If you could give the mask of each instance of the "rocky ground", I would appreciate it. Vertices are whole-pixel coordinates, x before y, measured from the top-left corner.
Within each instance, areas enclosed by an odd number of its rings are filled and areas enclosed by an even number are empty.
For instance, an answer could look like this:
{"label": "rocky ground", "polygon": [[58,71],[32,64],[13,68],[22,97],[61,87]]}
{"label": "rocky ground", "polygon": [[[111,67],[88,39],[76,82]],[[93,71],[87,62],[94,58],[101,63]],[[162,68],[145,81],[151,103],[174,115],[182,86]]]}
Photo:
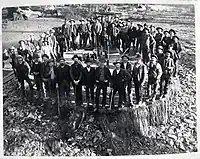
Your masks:
{"label": "rocky ground", "polygon": [[[167,29],[174,28],[177,32],[183,46],[183,50],[179,64],[179,72],[178,76],[180,81],[179,90],[176,96],[170,106],[169,119],[168,124],[164,125],[154,126],[149,127],[149,133],[148,137],[141,136],[136,132],[127,118],[127,111],[115,112],[114,115],[102,112],[94,114],[88,110],[87,114],[85,109],[79,109],[75,111],[74,106],[67,106],[62,108],[62,113],[60,120],[57,115],[57,109],[55,105],[50,105],[47,100],[45,102],[34,100],[34,104],[24,103],[21,99],[17,88],[17,84],[15,80],[11,81],[3,86],[5,95],[3,108],[4,118],[4,155],[18,155],[33,156],[37,155],[60,156],[87,156],[110,155],[128,155],[151,154],[167,154],[193,152],[197,152],[197,134],[196,82],[195,49],[194,14],[189,14],[181,9],[181,5],[175,16],[174,10],[160,14],[150,13],[162,17],[159,19],[155,19],[150,23],[158,26],[162,26]],[[12,33],[8,30],[15,30],[14,26],[18,26],[19,22],[9,22],[8,28],[3,33],[3,48],[16,43],[16,40],[27,36],[29,34],[17,33]],[[46,19],[44,20],[33,20],[22,23],[20,29],[24,27],[38,31],[38,26],[44,30],[51,27],[51,23],[56,24],[62,24],[62,20],[54,20]],[[83,114],[85,114],[84,121],[80,120]],[[183,7],[190,9],[193,7]],[[168,23],[164,23],[167,18]],[[181,24],[179,19],[182,18]],[[184,18],[187,14],[188,18]],[[37,25],[30,25],[34,23]],[[14,36],[17,38],[10,38]]]}

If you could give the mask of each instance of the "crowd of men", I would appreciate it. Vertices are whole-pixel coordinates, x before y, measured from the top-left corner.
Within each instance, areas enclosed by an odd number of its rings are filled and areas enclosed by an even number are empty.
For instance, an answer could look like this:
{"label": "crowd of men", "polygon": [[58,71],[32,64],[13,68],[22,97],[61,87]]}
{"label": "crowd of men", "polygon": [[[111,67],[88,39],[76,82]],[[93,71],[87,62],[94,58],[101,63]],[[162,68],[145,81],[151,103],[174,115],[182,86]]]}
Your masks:
{"label": "crowd of men", "polygon": [[[130,95],[133,87],[135,90],[136,104],[140,104],[146,92],[149,99],[154,101],[158,95],[160,99],[167,94],[169,84],[172,77],[177,75],[177,65],[182,49],[175,31],[172,29],[163,32],[163,28],[159,27],[137,24],[136,26],[129,21],[122,21],[117,17],[108,19],[102,18],[81,19],[78,26],[74,20],[67,21],[60,27],[55,28],[41,35],[39,40],[35,39],[34,34],[30,34],[30,39],[26,40],[20,40],[18,48],[12,47],[7,51],[4,52],[4,57],[8,56],[12,59],[11,63],[16,76],[21,86],[22,94],[22,98],[25,99],[25,95],[24,80],[30,86],[31,98],[34,94],[33,84],[29,76],[31,73],[34,77],[34,83],[37,88],[37,98],[51,99],[54,103],[56,100],[56,90],[58,90],[61,104],[71,100],[70,93],[72,86],[74,91],[76,105],[81,106],[83,103],[83,86],[85,87],[86,93],[86,101],[88,106],[92,104],[95,108],[104,107],[108,104],[113,108],[115,108],[114,102],[117,91],[119,95],[117,108],[131,103]],[[83,67],[81,57],[76,54],[73,57],[73,63],[71,66],[66,63],[63,57],[63,53],[68,50],[85,49],[89,46],[95,48],[101,47],[101,53],[108,53],[108,47],[114,48],[115,47],[124,52],[130,53],[132,47],[135,53],[134,56],[136,60],[134,63],[130,60],[131,57],[124,53],[122,57],[114,62],[115,67],[112,73],[107,65],[106,60],[107,56],[102,58],[98,55],[96,68],[91,66],[93,60],[89,57],[84,61],[87,67]],[[107,89],[109,86],[112,90],[109,96],[109,103],[107,103]],[[100,105],[100,98],[101,90],[103,95],[102,101]],[[147,91],[144,90],[146,81],[147,83]]]}

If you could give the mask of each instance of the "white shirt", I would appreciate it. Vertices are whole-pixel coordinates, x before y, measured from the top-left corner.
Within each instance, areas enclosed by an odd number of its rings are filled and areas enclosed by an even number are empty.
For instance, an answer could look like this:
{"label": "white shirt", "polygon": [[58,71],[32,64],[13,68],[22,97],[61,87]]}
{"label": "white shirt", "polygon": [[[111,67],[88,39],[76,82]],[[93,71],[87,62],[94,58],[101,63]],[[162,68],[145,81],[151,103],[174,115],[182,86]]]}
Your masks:
{"label": "white shirt", "polygon": [[117,70],[116,71],[118,75],[120,71],[120,70],[121,69]]}
{"label": "white shirt", "polygon": [[90,67],[88,68],[87,66],[87,71],[90,72]]}
{"label": "white shirt", "polygon": [[124,69],[126,69],[127,63],[124,63]]}

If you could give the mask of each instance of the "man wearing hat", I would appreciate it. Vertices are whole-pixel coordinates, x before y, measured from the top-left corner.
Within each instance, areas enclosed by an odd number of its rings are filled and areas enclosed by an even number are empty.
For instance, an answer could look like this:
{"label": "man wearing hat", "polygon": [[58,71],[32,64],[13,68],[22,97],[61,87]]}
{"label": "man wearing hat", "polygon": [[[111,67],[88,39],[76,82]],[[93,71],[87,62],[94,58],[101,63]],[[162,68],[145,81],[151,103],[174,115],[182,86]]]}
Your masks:
{"label": "man wearing hat", "polygon": [[68,50],[70,50],[70,46],[71,48],[70,43],[70,34],[69,29],[70,31],[69,27],[70,29],[70,25],[67,19],[65,17],[65,21],[63,25],[62,26],[62,33],[64,36],[67,49]]}
{"label": "man wearing hat", "polygon": [[94,105],[94,87],[96,79],[95,78],[95,68],[93,67],[91,67],[91,61],[89,57],[85,62],[87,66],[83,69],[83,78],[84,84],[86,87],[86,98],[87,104],[89,107],[89,103],[92,102],[93,107]]}
{"label": "man wearing hat", "polygon": [[132,76],[135,88],[136,102],[136,104],[140,104],[142,101],[142,99],[144,91],[141,90],[145,89],[143,87],[145,82],[147,78],[147,69],[145,64],[143,63],[141,54],[139,53],[137,53],[136,56],[136,60],[137,60],[133,67],[132,74],[131,74]]}
{"label": "man wearing hat", "polygon": [[93,46],[98,47],[100,47],[101,43],[99,42],[101,42],[101,38],[102,26],[99,19],[97,18],[92,28],[92,32],[93,42],[95,45]]}
{"label": "man wearing hat", "polygon": [[69,31],[69,37],[71,48],[71,49],[76,50],[77,49],[77,45],[75,44],[75,40],[78,34],[77,31],[77,27],[75,23],[75,21],[76,20],[72,19],[68,22],[70,22]]}
{"label": "man wearing hat", "polygon": [[86,45],[87,45],[87,41],[89,36],[88,29],[86,25],[85,21],[83,18],[78,21],[80,21],[80,25],[78,26],[77,31],[80,36],[80,42],[79,40],[80,49],[85,49]]}
{"label": "man wearing hat", "polygon": [[27,47],[26,44],[27,43],[23,40],[21,40],[20,39],[19,44],[20,45],[18,49],[18,54],[21,55],[28,64],[31,65],[32,57],[31,53],[28,51],[26,47]]}
{"label": "man wearing hat", "polygon": [[16,48],[13,46],[9,49],[9,53],[11,60],[10,64],[12,65],[12,69],[13,69],[15,76],[16,74],[15,67],[17,60],[18,52],[15,52]]}
{"label": "man wearing hat", "polygon": [[150,33],[149,34],[149,30],[148,28],[144,28],[141,38],[141,52],[143,57],[143,61],[146,65],[147,61],[148,63],[151,55],[152,54],[154,54],[155,43],[156,44],[154,39]]}
{"label": "man wearing hat", "polygon": [[57,68],[57,74],[56,72],[57,78],[57,82],[59,89],[59,94],[61,102],[61,103],[65,101],[66,100],[70,101],[69,100],[70,94],[69,95],[70,89],[70,67],[67,63],[66,65],[65,59],[61,57],[59,61],[59,66]]}
{"label": "man wearing hat", "polygon": [[153,102],[156,98],[158,87],[159,87],[160,79],[162,75],[162,70],[161,66],[157,61],[157,57],[154,53],[151,57],[151,59],[149,63],[147,64],[148,68],[148,82],[147,86],[148,88],[147,93],[150,98],[152,98],[152,100]]}
{"label": "man wearing hat", "polygon": [[16,76],[21,86],[22,94],[22,98],[24,101],[25,97],[25,90],[24,81],[25,79],[28,84],[30,88],[31,94],[31,100],[32,102],[33,92],[33,86],[29,77],[30,71],[30,67],[26,61],[24,60],[23,56],[19,55],[17,57],[17,62],[15,67],[16,71]]}
{"label": "man wearing hat", "polygon": [[138,26],[136,33],[136,41],[137,39],[136,44],[136,51],[142,52],[141,51],[141,38],[143,31],[144,27],[143,29],[143,25],[139,24],[137,24],[137,28]]}
{"label": "man wearing hat", "polygon": [[162,41],[162,45],[164,49],[165,52],[168,48],[170,43],[171,43],[170,36],[170,35],[168,31],[164,31],[164,36]]}
{"label": "man wearing hat", "polygon": [[96,83],[97,87],[96,92],[96,96],[95,100],[96,104],[96,108],[99,108],[99,101],[101,89],[103,92],[102,107],[105,107],[106,103],[107,89],[108,85],[109,87],[109,83],[111,80],[111,74],[109,69],[105,66],[105,61],[106,63],[105,59],[101,59],[103,60],[99,61],[99,67],[96,68]]}
{"label": "man wearing hat", "polygon": [[[121,68],[124,69],[131,75],[132,69],[132,65],[128,62],[129,58],[129,56],[127,55],[123,55],[122,58]],[[128,100],[130,103],[130,96],[129,96],[131,92],[131,86],[132,88],[131,82],[131,78],[128,82],[127,80],[127,87],[128,85],[127,90],[128,96]],[[126,95],[126,90],[125,88],[124,97],[123,95],[124,102],[128,101],[126,99],[127,93]]]}
{"label": "man wearing hat", "polygon": [[36,48],[39,44],[39,43],[35,38],[35,36],[32,32],[30,35],[30,41]]}
{"label": "man wearing hat", "polygon": [[50,34],[49,37],[49,45],[51,48],[55,57],[57,57],[57,42],[55,34],[54,36],[55,30],[54,29],[50,29],[49,34]]}
{"label": "man wearing hat", "polygon": [[162,96],[167,94],[168,86],[173,73],[174,67],[175,67],[173,59],[171,57],[171,53],[170,51],[166,51],[165,56],[165,58],[162,64],[162,68],[163,72],[161,79],[160,88],[160,96]]}
{"label": "man wearing hat", "polygon": [[31,69],[31,74],[35,75],[34,76],[34,81],[36,85],[37,89],[37,95],[40,99],[41,98],[44,92],[43,90],[42,83],[43,78],[43,74],[42,70],[43,72],[42,64],[39,60],[40,56],[38,54],[34,54],[33,57],[33,63]]}
{"label": "man wearing hat", "polygon": [[161,66],[162,66],[164,58],[165,58],[164,50],[162,46],[160,46],[162,45],[158,46],[157,50],[157,54],[156,54],[158,58],[158,64],[159,62]]}
{"label": "man wearing hat", "polygon": [[135,44],[137,32],[136,27],[135,28],[133,21],[128,29],[127,33],[129,37],[129,50],[131,49],[131,45],[133,42],[133,50],[135,50]]}
{"label": "man wearing hat", "polygon": [[157,32],[155,36],[156,46],[156,50],[158,47],[158,46],[162,45],[163,35],[164,37],[163,32],[163,28],[159,27],[156,28]]}
{"label": "man wearing hat", "polygon": [[70,75],[72,82],[73,88],[74,86],[75,101],[77,106],[81,106],[81,105],[83,101],[82,100],[82,80],[83,68],[81,64],[79,62],[80,58],[76,53],[72,58],[72,60],[75,62],[71,65],[70,70]]}
{"label": "man wearing hat", "polygon": [[113,92],[111,94],[110,98],[112,98],[111,103],[113,109],[114,107],[114,97],[116,93],[117,91],[119,95],[118,106],[119,109],[122,105],[123,98],[124,96],[124,92],[125,86],[128,81],[130,81],[131,77],[131,75],[125,70],[121,68],[121,61],[119,60],[117,60],[114,62],[115,68],[112,75],[111,80],[111,88],[113,88]]}

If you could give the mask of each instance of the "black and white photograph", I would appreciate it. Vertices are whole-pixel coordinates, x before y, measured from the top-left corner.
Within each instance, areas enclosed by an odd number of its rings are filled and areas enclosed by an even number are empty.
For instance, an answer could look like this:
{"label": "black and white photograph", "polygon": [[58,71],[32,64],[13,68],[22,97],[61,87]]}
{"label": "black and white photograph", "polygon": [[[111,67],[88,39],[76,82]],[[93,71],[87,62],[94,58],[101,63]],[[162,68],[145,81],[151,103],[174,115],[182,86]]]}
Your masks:
{"label": "black and white photograph", "polygon": [[121,156],[179,154],[198,152],[197,133],[196,75],[195,4],[160,4],[122,3],[102,4],[82,3],[84,4],[36,5],[25,5],[2,7],[2,66],[3,96],[3,156],[48,156],[77,157],[100,156]]}

